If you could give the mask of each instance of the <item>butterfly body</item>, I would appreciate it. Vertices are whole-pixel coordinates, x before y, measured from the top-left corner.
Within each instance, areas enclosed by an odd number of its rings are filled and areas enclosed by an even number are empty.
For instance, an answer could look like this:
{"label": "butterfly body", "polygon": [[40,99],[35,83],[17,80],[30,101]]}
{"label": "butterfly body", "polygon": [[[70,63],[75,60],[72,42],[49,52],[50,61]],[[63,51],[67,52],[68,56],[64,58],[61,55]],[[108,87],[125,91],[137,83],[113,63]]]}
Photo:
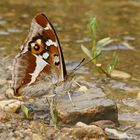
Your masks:
{"label": "butterfly body", "polygon": [[47,80],[52,82],[54,84],[64,80],[67,74],[64,60],[62,52],[58,38],[55,31],[53,27],[47,18],[44,14],[39,14],[37,15],[36,15],[32,21],[32,22],[29,34],[26,40],[22,46],[21,45],[21,50],[19,54],[15,57],[14,61],[14,65],[12,77],[13,84],[12,85],[13,90],[14,88],[15,95],[21,95],[22,93],[22,89],[24,89],[24,87],[29,86],[33,84],[38,81],[40,81],[47,77]]}

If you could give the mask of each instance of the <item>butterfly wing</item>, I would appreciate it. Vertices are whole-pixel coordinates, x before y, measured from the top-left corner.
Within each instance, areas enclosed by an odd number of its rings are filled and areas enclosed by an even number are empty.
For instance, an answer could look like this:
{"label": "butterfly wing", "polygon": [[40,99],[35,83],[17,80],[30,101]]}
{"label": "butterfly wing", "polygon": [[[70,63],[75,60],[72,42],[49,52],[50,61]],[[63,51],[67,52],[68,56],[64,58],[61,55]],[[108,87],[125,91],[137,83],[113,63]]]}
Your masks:
{"label": "butterfly wing", "polygon": [[47,74],[48,80],[49,78],[52,82],[54,84],[58,82],[63,81],[66,75],[66,69],[64,60],[62,52],[58,38],[56,33],[52,25],[44,14],[37,14],[32,21],[30,31],[28,36],[25,42],[21,47],[21,50],[19,54],[15,57],[14,61],[14,65],[12,77],[13,84],[12,86],[14,90],[16,95],[19,95],[22,88],[24,88],[24,87],[32,84],[39,80],[42,80]]}

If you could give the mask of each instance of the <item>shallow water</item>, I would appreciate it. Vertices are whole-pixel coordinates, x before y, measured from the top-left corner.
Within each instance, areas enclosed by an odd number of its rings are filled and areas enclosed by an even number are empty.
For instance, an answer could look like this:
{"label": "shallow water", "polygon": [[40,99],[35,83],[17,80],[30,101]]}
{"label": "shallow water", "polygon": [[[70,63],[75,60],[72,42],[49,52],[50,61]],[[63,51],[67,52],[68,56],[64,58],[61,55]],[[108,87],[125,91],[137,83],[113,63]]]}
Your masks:
{"label": "shallow water", "polygon": [[[93,14],[96,15],[98,22],[98,39],[109,36],[115,38],[120,42],[127,41],[130,45],[134,47],[134,50],[116,50],[120,60],[119,69],[127,72],[131,73],[134,80],[131,79],[127,80],[116,80],[115,83],[113,81],[109,81],[107,84],[103,82],[98,84],[102,84],[106,93],[113,99],[117,102],[120,111],[119,115],[119,119],[123,121],[122,117],[127,116],[127,123],[132,122],[140,122],[136,117],[140,115],[139,104],[136,99],[137,93],[129,93],[127,89],[132,87],[132,90],[139,89],[140,77],[140,71],[139,73],[140,65],[140,43],[139,39],[140,35],[140,0],[122,0],[117,1],[111,0],[88,0],[75,1],[63,0],[50,0],[42,1],[34,0],[33,4],[31,1],[23,0],[18,1],[12,0],[6,0],[4,1],[0,1],[0,52],[0,56],[6,56],[10,55],[14,56],[18,51],[20,46],[25,39],[28,33],[29,27],[31,20],[36,13],[41,12],[46,13],[48,17],[51,21],[55,28],[58,34],[62,47],[65,58],[68,62],[79,62],[85,57],[84,53],[80,50],[81,43],[88,47],[90,46],[90,40],[88,35],[87,26],[88,20],[91,13],[95,13]],[[94,76],[97,76],[98,78],[102,77],[97,74],[89,62],[90,66],[86,65],[87,69],[79,72],[85,79],[90,81],[90,83],[94,82]],[[103,57],[101,57],[101,61],[105,62],[109,62],[111,58],[113,51],[105,51]],[[137,112],[136,116],[131,119],[131,115]],[[119,87],[114,88],[113,84]],[[88,70],[88,74],[84,72]],[[129,103],[126,104],[127,100]],[[131,105],[136,102],[133,106]],[[124,89],[121,87],[124,86]]]}

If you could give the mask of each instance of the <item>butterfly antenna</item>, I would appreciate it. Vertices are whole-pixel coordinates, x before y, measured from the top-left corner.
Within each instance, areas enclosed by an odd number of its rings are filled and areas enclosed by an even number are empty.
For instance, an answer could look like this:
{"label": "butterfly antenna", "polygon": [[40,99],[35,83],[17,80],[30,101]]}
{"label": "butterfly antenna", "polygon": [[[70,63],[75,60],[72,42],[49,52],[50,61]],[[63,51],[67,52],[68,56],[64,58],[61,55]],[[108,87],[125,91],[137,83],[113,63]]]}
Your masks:
{"label": "butterfly antenna", "polygon": [[[87,65],[89,62],[92,62],[94,59],[96,59],[98,56],[101,55],[101,53],[98,55],[96,57],[92,58],[92,59],[84,63],[83,62],[85,61],[85,58],[82,59],[82,61],[72,71],[71,73],[72,73],[78,70],[80,68],[83,66]],[[83,63],[83,64],[82,63]],[[81,65],[82,64],[82,65]]]}
{"label": "butterfly antenna", "polygon": [[81,66],[81,65],[85,60],[85,58],[83,58],[79,64],[72,70],[75,71]]}

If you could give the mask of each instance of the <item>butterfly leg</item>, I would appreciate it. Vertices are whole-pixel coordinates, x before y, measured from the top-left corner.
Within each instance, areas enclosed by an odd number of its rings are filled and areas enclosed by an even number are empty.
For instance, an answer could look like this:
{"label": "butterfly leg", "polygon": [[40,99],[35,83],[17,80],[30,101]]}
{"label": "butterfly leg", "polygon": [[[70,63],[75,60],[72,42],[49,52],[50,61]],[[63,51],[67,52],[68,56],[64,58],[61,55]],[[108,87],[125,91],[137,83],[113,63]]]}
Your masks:
{"label": "butterfly leg", "polygon": [[73,101],[72,100],[70,91],[67,92],[67,93],[70,100],[74,108],[75,107],[77,106],[73,103]]}

